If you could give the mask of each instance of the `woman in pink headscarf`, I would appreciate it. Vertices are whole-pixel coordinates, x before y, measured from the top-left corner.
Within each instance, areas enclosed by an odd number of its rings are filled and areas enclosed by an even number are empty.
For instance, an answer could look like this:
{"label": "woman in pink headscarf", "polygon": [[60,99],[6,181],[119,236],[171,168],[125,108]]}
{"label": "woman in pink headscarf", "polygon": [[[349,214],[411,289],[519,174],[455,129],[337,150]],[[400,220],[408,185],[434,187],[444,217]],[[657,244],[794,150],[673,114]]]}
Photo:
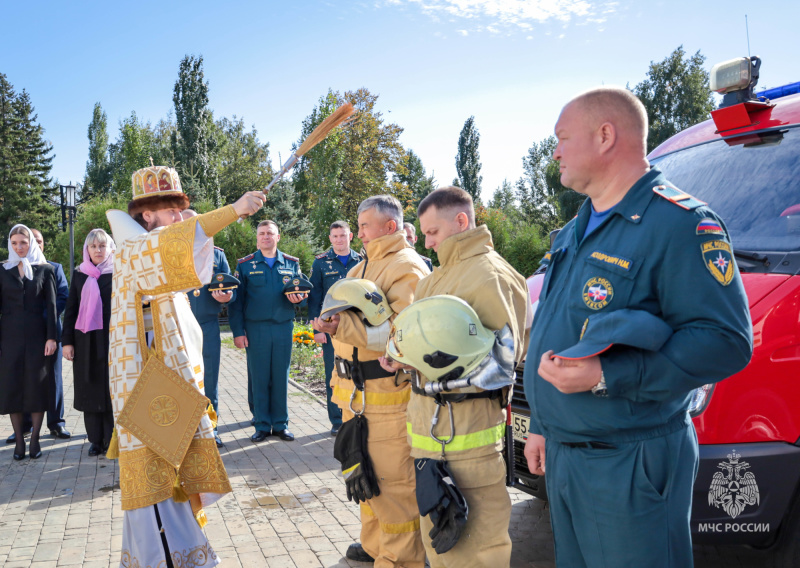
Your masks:
{"label": "woman in pink headscarf", "polygon": [[65,311],[62,341],[64,358],[73,362],[74,388],[74,408],[84,413],[84,421],[90,446],[88,453],[91,457],[104,453],[110,442],[113,428],[113,412],[110,399],[108,355],[109,349],[109,324],[111,309],[112,277],[115,243],[103,229],[94,229],[88,234],[83,247],[83,261],[73,276]]}

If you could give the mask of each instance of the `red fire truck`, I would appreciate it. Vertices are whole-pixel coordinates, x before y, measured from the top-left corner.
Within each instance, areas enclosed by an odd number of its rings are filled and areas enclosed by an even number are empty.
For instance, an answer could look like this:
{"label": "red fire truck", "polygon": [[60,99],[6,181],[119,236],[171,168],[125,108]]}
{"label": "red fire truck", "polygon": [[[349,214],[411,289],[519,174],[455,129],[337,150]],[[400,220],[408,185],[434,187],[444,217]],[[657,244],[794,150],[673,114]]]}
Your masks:
{"label": "red fire truck", "polygon": [[[747,291],[754,332],[754,354],[747,368],[721,382],[695,390],[690,410],[700,443],[700,465],[694,488],[691,525],[695,543],[748,545],[769,549],[778,566],[800,566],[800,93],[800,83],[754,93],[761,60],[755,57],[735,59],[713,67],[710,87],[724,97],[710,119],[671,137],[647,156],[679,188],[708,203],[725,220],[731,236],[735,256]],[[509,430],[513,433],[512,484],[529,493],[546,500],[544,480],[529,473],[523,453],[529,414],[520,368],[509,415]],[[533,292],[539,287],[543,275],[535,274],[528,283]]]}

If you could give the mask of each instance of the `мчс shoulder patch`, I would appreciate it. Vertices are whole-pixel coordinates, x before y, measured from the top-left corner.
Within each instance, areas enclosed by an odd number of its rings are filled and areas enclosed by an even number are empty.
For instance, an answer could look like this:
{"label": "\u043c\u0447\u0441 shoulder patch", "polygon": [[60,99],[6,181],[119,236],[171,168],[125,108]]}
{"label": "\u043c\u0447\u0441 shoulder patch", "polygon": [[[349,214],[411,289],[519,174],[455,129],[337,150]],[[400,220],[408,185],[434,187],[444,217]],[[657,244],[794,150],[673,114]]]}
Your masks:
{"label": "\u043c\u0447\u0441 shoulder patch", "polygon": [[712,275],[721,285],[726,286],[732,281],[734,274],[734,264],[731,247],[727,242],[720,240],[713,240],[702,243],[701,248],[703,260],[706,267]]}
{"label": "\u043c\u0447\u0441 shoulder patch", "polygon": [[696,235],[726,235],[722,227],[716,220],[709,218],[703,218],[698,224],[696,230]]}

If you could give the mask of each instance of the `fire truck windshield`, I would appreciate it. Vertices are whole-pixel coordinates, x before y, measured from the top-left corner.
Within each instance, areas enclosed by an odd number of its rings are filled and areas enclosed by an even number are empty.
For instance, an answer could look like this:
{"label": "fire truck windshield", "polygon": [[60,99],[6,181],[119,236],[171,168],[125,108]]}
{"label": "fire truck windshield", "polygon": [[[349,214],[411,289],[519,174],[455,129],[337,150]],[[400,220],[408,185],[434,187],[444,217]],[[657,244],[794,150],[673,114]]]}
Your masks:
{"label": "fire truck windshield", "polygon": [[652,164],[662,170],[670,181],[680,189],[708,203],[722,218],[728,227],[735,250],[759,252],[787,252],[800,250],[800,128],[793,127],[743,136],[735,139],[717,140],[671,153],[653,160]]}

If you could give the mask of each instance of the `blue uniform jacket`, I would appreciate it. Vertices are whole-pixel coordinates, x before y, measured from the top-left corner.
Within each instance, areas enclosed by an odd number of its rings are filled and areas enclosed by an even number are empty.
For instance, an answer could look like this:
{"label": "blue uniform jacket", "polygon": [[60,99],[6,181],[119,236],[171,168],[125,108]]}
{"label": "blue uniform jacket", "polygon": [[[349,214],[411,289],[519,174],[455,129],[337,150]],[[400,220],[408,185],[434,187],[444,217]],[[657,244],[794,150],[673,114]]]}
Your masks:
{"label": "blue uniform jacket", "polygon": [[[199,323],[204,323],[218,318],[223,304],[214,299],[207,285],[199,289],[199,295],[195,296],[194,292],[189,292],[188,295],[192,311]],[[213,262],[213,274],[222,273],[231,274],[228,262],[222,249],[218,247],[214,247]],[[226,304],[230,306],[236,299],[236,292],[234,289],[231,301]]]}
{"label": "blue uniform jacket", "polygon": [[[524,376],[525,393],[531,407],[531,431],[560,442],[592,441],[621,442],[640,440],[675,431],[686,423],[690,391],[703,385],[719,381],[743,369],[752,355],[752,329],[745,290],[731,253],[729,236],[723,223],[707,205],[688,210],[656,194],[652,188],[669,183],[655,167],[641,178],[594,231],[582,239],[590,214],[591,201],[587,198],[576,217],[557,235],[552,249],[543,260],[548,266],[532,328]],[[585,320],[594,313],[625,308],[645,310],[663,319],[673,330],[673,335],[658,352],[617,345],[600,356],[609,396],[601,399],[590,392],[563,394],[536,373],[542,354],[550,349],[557,352],[578,343]]]}
{"label": "blue uniform jacket", "polygon": [[349,257],[346,265],[344,265],[331,247],[327,252],[317,255],[313,263],[310,278],[313,288],[309,293],[308,304],[308,319],[312,320],[320,315],[322,305],[329,288],[337,281],[345,277],[349,270],[361,261],[361,256],[350,248]]}
{"label": "blue uniform jacket", "polygon": [[293,320],[295,313],[295,305],[290,302],[283,293],[283,286],[293,277],[301,274],[298,259],[285,254],[278,250],[274,266],[270,269],[260,250],[237,261],[236,276],[240,281],[236,300],[229,303],[229,319],[234,338],[245,335],[245,321],[273,323],[283,323]]}

